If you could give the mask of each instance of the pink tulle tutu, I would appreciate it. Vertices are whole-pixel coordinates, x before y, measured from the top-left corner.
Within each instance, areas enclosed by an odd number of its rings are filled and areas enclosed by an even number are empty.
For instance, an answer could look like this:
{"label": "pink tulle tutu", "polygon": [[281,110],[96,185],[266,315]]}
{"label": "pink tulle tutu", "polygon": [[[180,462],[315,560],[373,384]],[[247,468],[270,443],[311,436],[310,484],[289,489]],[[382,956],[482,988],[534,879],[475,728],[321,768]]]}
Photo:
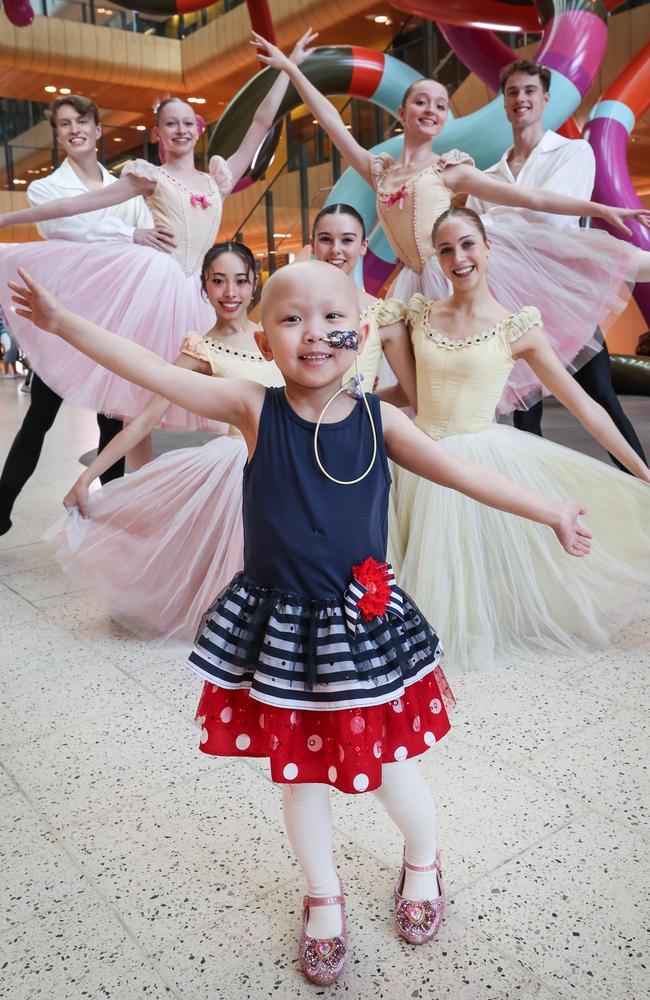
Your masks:
{"label": "pink tulle tutu", "polygon": [[[622,312],[629,298],[628,282],[633,282],[635,274],[634,248],[600,230],[571,228],[560,230],[551,226],[509,217],[507,223],[496,221],[486,227],[491,246],[487,272],[490,291],[502,305],[515,311],[527,305],[535,305],[540,309],[546,333],[565,367],[573,373],[601,349],[602,343],[595,330]],[[437,258],[431,258],[421,276],[404,267],[392,284],[389,294],[408,303],[415,292],[420,292],[430,299],[437,300],[448,297],[451,289],[439,266]],[[515,364],[499,406],[500,414],[530,406],[541,398],[544,390],[528,365],[520,360]]]}
{"label": "pink tulle tutu", "polygon": [[138,635],[160,641],[192,641],[206,609],[243,564],[243,533],[241,513],[243,469],[247,459],[247,448],[240,438],[221,436],[198,448],[188,448],[169,452],[123,479],[112,482],[90,496],[88,519],[82,518],[76,507],[48,530],[44,538],[56,545],[58,557],[65,571],[94,589],[106,603],[113,616]]}
{"label": "pink tulle tutu", "polygon": [[[143,345],[170,362],[178,356],[183,336],[190,330],[203,335],[215,324],[214,309],[202,298],[199,274],[186,275],[174,258],[157,250],[129,243],[94,243],[90,245],[61,240],[50,241],[0,246],[0,303],[16,340],[39,376],[57,393],[74,404],[109,414],[133,417],[145,406],[152,394],[102,368],[59,338],[41,330],[14,312],[7,281],[17,279],[16,269],[20,266],[55,293],[67,307],[119,335]],[[187,429],[212,427],[208,421],[172,405],[164,417],[163,426]]]}

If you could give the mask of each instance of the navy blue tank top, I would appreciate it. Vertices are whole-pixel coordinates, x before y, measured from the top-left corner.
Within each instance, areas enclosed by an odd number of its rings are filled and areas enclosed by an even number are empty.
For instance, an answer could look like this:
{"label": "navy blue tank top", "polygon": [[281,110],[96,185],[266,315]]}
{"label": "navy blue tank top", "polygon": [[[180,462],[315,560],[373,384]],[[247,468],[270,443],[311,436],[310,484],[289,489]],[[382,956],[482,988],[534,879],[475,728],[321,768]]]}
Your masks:
{"label": "navy blue tank top", "polygon": [[[315,460],[313,443],[315,424],[302,418],[290,406],[282,388],[267,388],[261,414],[256,449],[243,471],[244,574],[252,583],[304,598],[341,598],[351,579],[351,569],[369,555],[382,562],[386,557],[388,501],[391,480],[384,446],[379,397],[366,394],[377,432],[377,455],[371,472],[359,483],[347,486],[335,484],[322,474]],[[318,438],[320,460],[331,476],[344,480],[356,479],[367,468],[372,452],[372,432],[363,400],[359,400],[350,414],[341,421],[321,425]]]}

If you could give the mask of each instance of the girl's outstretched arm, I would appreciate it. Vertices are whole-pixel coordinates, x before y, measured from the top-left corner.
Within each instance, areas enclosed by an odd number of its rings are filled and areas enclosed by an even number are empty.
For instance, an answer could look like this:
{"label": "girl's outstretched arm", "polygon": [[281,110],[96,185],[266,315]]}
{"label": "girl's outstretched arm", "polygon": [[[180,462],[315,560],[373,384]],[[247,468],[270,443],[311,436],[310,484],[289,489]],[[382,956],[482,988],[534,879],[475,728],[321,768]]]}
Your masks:
{"label": "girl's outstretched arm", "polygon": [[551,527],[565,550],[571,555],[580,557],[589,554],[592,534],[578,522],[578,516],[587,512],[578,504],[558,502],[542,496],[481,465],[459,459],[419,430],[403,413],[385,402],[381,407],[383,427],[388,456],[398,464],[419,476],[463,493],[479,502],[495,508]]}
{"label": "girl's outstretched arm", "polygon": [[[159,395],[154,395],[139,414],[122,429],[105,447],[82,473],[63,499],[63,503],[66,509],[76,506],[84,518],[88,515],[88,507],[89,487],[93,482],[143,440],[159,423],[171,404],[168,400]],[[173,365],[211,375],[209,364],[182,353],[175,361]]]}
{"label": "girl's outstretched arm", "polygon": [[650,470],[623,437],[606,411],[585,392],[563,367],[541,328],[537,326],[530,329],[512,344],[512,354],[515,359],[522,358],[528,363],[544,387],[550,391],[576,418],[603,447],[614,456],[634,475],[646,482],[650,482]]}
{"label": "girl's outstretched arm", "polygon": [[527,188],[497,180],[467,163],[447,166],[444,172],[445,183],[455,193],[467,193],[483,201],[501,205],[554,214],[591,217],[598,217],[627,235],[631,235],[631,231],[625,223],[625,219],[635,219],[645,227],[650,228],[650,209],[623,209],[569,196],[540,188]]}
{"label": "girl's outstretched arm", "polygon": [[15,293],[12,298],[18,305],[16,312],[41,328],[57,335],[110,371],[194,413],[208,418],[231,423],[240,428],[250,449],[256,440],[257,418],[261,409],[265,391],[263,387],[243,379],[214,379],[169,363],[144,347],[108,331],[65,308],[54,295],[19,268],[19,275],[23,283],[12,282],[9,286]]}
{"label": "girl's outstretched arm", "polygon": [[82,214],[120,204],[139,195],[150,195],[155,187],[155,181],[129,173],[113,183],[96,190],[70,197],[55,199],[36,206],[0,215],[0,228],[8,225],[39,222]]}
{"label": "girl's outstretched arm", "polygon": [[[277,113],[289,83],[289,77],[281,71],[265,98],[260,105],[238,149],[227,161],[235,185],[249,167],[258,148],[273,125]],[[319,35],[309,28],[296,44],[288,60],[290,65],[297,67],[312,53],[310,47]]]}
{"label": "girl's outstretched arm", "polygon": [[349,131],[335,107],[303,74],[295,64],[277,47],[253,31],[252,42],[258,49],[257,59],[266,65],[284,72],[291,81],[309,109],[314,115],[320,125],[345,158],[366,181],[371,184],[370,164],[371,160],[370,153],[356,141]]}

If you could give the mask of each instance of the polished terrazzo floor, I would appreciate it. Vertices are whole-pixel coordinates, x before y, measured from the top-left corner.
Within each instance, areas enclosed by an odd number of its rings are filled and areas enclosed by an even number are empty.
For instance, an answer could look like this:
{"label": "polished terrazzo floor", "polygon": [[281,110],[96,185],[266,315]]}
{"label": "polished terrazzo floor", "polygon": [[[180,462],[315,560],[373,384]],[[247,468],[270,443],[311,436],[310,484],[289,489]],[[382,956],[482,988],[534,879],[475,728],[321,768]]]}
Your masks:
{"label": "polished terrazzo floor", "polygon": [[[282,833],[279,797],[262,764],[208,760],[198,753],[193,715],[200,683],[183,665],[183,650],[160,650],[137,641],[111,622],[90,593],[74,588],[40,540],[79,469],[77,458],[96,441],[93,416],[65,405],[47,441],[40,467],[16,506],[14,530],[0,539],[0,902],[0,996],[16,1000],[81,998],[207,1000],[321,997],[490,1000],[641,1000],[648,996],[648,938],[650,910],[649,730],[650,690],[650,612],[619,636],[615,647],[578,658],[558,658],[455,681],[459,706],[453,732],[422,761],[439,803],[439,838],[447,875],[449,903],[441,933],[433,944],[416,950],[395,938],[390,894],[400,858],[400,840],[371,796],[335,796],[336,849],[347,896],[353,955],[343,979],[327,991],[306,984],[295,962],[302,886]],[[0,453],[3,457],[30,398],[18,393],[18,382],[0,381]],[[580,440],[569,419],[550,407],[546,429],[565,443]],[[650,400],[632,399],[626,404],[650,450]]]}

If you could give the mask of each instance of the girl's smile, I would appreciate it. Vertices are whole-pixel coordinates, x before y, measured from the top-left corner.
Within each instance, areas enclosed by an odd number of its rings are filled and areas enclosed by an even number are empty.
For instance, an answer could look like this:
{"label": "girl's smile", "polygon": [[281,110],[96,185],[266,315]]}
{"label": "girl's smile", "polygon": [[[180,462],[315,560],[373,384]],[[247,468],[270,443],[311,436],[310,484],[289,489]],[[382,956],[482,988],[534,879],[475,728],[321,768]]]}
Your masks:
{"label": "girl's smile", "polygon": [[352,275],[359,257],[365,254],[367,247],[367,241],[364,237],[359,221],[349,214],[342,212],[328,214],[318,222],[313,236],[312,247],[316,259],[329,264],[337,268],[347,275]]}

